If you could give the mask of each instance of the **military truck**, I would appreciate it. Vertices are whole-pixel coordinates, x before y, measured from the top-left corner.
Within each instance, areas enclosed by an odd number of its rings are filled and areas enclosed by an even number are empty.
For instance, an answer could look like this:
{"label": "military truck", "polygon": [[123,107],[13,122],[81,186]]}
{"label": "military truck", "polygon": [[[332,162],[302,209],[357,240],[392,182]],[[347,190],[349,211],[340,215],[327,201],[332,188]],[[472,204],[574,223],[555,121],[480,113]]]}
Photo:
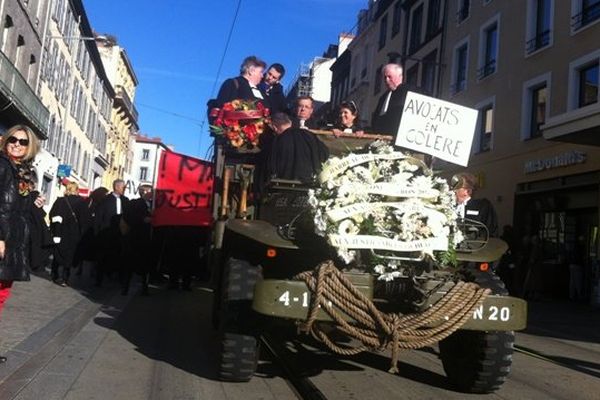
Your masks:
{"label": "military truck", "polygon": [[[296,279],[298,275],[334,258],[331,248],[323,238],[311,234],[310,219],[307,223],[307,193],[311,186],[297,181],[272,180],[258,197],[253,194],[253,178],[259,153],[249,150],[240,151],[217,141],[215,147],[215,189],[213,206],[216,221],[210,260],[214,284],[213,323],[218,330],[221,344],[219,367],[220,379],[227,381],[249,381],[256,370],[259,351],[260,336],[268,330],[272,319],[300,325],[308,318],[314,294],[304,281]],[[442,301],[458,282],[474,282],[492,293],[469,315],[460,328],[439,342],[440,357],[448,378],[459,390],[478,393],[492,392],[500,387],[509,373],[512,361],[514,331],[524,329],[526,322],[526,302],[509,296],[503,284],[490,267],[507,250],[507,245],[498,239],[488,237],[485,227],[473,221],[463,221],[462,227],[467,237],[455,254],[459,265],[455,268],[439,268],[435,264],[408,257],[414,268],[411,273],[388,282],[377,281],[371,273],[342,270],[343,274],[361,294],[383,311],[397,315],[420,316]],[[323,133],[320,137],[334,155],[361,146],[378,138],[367,135],[361,138],[344,135],[338,139]],[[331,321],[332,317],[320,308],[316,314],[317,321]],[[352,318],[343,317],[352,326]]]}

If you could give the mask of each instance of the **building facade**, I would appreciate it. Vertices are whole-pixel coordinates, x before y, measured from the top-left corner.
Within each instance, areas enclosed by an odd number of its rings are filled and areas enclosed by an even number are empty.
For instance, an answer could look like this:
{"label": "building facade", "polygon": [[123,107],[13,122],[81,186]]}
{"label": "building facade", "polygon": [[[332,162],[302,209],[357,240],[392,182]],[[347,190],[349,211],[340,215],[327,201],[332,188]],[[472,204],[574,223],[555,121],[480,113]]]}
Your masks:
{"label": "building facade", "polygon": [[115,91],[115,99],[111,112],[111,127],[107,140],[107,150],[109,165],[103,179],[103,186],[110,187],[115,179],[123,179],[131,173],[131,161],[133,157],[133,151],[130,145],[135,142],[133,136],[138,130],[138,113],[134,104],[135,93],[138,81],[130,60],[124,48],[119,46],[115,37],[108,35],[102,35],[97,37],[96,41],[102,60],[107,75]]}
{"label": "building facade", "polygon": [[139,197],[138,189],[141,184],[148,184],[155,187],[156,181],[156,173],[162,152],[167,151],[169,148],[162,142],[161,138],[155,137],[151,138],[143,135],[131,135],[134,139],[132,150],[133,154],[132,159],[131,173],[126,180],[126,195],[130,198],[134,198]]}
{"label": "building facade", "polygon": [[[580,0],[565,1],[551,0],[459,1],[449,0],[447,23],[444,50],[445,71],[442,75],[441,97],[449,101],[479,109],[479,117],[468,170],[478,176],[482,188],[477,195],[491,199],[498,213],[500,225],[513,225],[524,247],[539,242],[542,247],[540,284],[546,294],[561,297],[569,296],[569,272],[573,265],[582,267],[584,291],[588,296],[598,278],[592,267],[598,260],[598,208],[600,204],[600,100],[599,84],[600,38],[600,2]],[[458,170],[450,165],[437,164],[450,173]]]}
{"label": "building facade", "polygon": [[48,24],[43,36],[42,63],[41,77],[38,89],[39,97],[50,113],[48,128],[48,137],[43,146],[44,150],[54,158],[58,171],[45,170],[43,177],[46,196],[51,204],[54,198],[60,194],[59,183],[63,178],[78,182],[82,189],[92,189],[100,185],[100,179],[107,167],[106,148],[106,139],[110,124],[110,112],[114,96],[114,91],[106,76],[95,42],[95,38],[80,0],[54,0],[49,3]]}

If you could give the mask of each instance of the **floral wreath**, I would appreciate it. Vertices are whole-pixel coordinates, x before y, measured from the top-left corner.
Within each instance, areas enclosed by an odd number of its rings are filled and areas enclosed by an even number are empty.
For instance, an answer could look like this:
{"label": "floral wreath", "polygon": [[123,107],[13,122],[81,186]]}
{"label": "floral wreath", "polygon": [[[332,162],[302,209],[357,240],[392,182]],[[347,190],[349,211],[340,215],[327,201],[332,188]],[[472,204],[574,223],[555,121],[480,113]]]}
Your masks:
{"label": "floral wreath", "polygon": [[246,145],[250,147],[257,146],[259,140],[259,136],[264,132],[265,127],[268,122],[269,109],[265,107],[261,101],[257,100],[242,100],[238,99],[226,103],[220,108],[213,108],[210,113],[210,117],[215,118],[213,124],[209,126],[211,131],[214,135],[223,136],[228,139],[230,144],[236,148]]}
{"label": "floral wreath", "polygon": [[401,276],[406,261],[436,260],[438,265],[447,266],[456,264],[454,246],[464,240],[456,224],[455,198],[445,179],[433,176],[432,171],[420,160],[395,150],[384,142],[376,141],[361,153],[352,153],[342,158],[334,157],[325,162],[319,178],[321,188],[309,191],[309,203],[313,212],[315,231],[318,235],[326,237],[330,245],[336,248],[338,256],[347,264],[357,261],[358,255],[369,249],[366,257],[361,257],[359,265],[382,280],[389,281]]}

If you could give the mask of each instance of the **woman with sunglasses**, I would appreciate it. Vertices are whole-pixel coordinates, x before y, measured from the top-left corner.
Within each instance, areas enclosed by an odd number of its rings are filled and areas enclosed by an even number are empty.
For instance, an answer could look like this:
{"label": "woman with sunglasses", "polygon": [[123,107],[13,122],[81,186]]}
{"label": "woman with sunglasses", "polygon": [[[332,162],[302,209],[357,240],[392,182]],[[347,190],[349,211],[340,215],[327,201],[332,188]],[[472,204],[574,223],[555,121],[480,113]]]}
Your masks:
{"label": "woman with sunglasses", "polygon": [[339,113],[337,122],[333,129],[333,134],[337,137],[343,134],[354,134],[358,136],[363,136],[364,132],[361,126],[357,107],[353,100],[348,102],[342,102],[339,108]]}
{"label": "woman with sunglasses", "polygon": [[[42,207],[45,201],[42,195],[34,197],[32,193],[35,189],[34,181],[35,177],[32,162],[39,149],[38,139],[29,127],[22,125],[16,125],[8,130],[3,136],[0,145],[0,312],[9,296],[13,281],[28,281],[30,264],[30,231],[33,206]],[[0,363],[5,362],[7,358],[0,356]]]}

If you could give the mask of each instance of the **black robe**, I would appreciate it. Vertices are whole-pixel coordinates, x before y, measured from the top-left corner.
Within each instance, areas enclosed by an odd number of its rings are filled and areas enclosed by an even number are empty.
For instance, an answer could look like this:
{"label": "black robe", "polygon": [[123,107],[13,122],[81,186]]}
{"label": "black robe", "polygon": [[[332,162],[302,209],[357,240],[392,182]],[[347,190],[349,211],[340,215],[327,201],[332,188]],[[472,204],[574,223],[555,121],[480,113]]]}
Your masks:
{"label": "black robe", "polygon": [[82,226],[84,215],[83,211],[86,206],[84,199],[76,195],[70,195],[58,198],[54,203],[50,211],[51,228],[53,239],[55,239],[55,246],[54,259],[57,264],[69,268],[73,266],[75,254],[82,236]]}
{"label": "black robe", "polygon": [[269,176],[282,179],[297,180],[308,182],[321,170],[321,165],[329,156],[328,148],[314,134],[307,130],[296,128],[288,128],[282,133],[274,138],[271,148],[269,163]]}
{"label": "black robe", "polygon": [[420,93],[421,92],[418,88],[403,84],[392,91],[387,111],[381,115],[380,115],[389,91],[387,91],[379,98],[378,103],[372,115],[372,120],[371,127],[373,132],[377,134],[382,134],[396,136],[400,123],[408,90],[409,91]]}

